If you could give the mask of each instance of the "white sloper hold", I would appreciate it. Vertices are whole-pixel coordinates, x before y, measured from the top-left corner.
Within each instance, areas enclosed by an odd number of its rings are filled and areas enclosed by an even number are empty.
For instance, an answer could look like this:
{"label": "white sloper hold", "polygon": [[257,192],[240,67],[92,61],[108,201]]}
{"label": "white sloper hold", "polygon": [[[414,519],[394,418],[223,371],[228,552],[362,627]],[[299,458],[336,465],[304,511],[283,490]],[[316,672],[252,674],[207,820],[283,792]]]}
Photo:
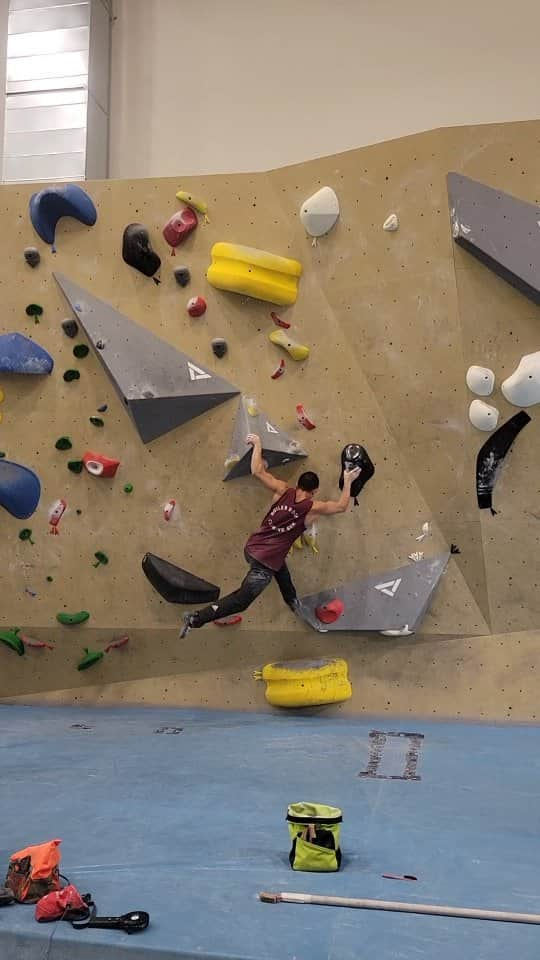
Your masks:
{"label": "white sloper hold", "polygon": [[399,226],[399,221],[398,217],[395,213],[391,213],[386,219],[383,224],[382,230],[389,232],[394,232],[398,230]]}
{"label": "white sloper hold", "polygon": [[514,373],[502,382],[502,392],[507,401],[513,405],[521,407],[531,406],[540,402],[540,351],[522,357]]}
{"label": "white sloper hold", "polygon": [[469,418],[471,423],[478,429],[484,431],[489,432],[495,429],[497,425],[499,417],[499,411],[494,407],[481,400],[476,399],[471,402],[469,410]]}
{"label": "white sloper hold", "polygon": [[339,216],[340,211],[338,198],[335,192],[331,187],[325,186],[303,202],[300,209],[300,219],[306,231],[311,237],[316,238],[327,234],[335,224]]}
{"label": "white sloper hold", "polygon": [[492,370],[488,368],[480,366],[473,365],[469,367],[466,376],[466,382],[470,391],[480,396],[489,396],[493,391],[495,383],[495,376]]}

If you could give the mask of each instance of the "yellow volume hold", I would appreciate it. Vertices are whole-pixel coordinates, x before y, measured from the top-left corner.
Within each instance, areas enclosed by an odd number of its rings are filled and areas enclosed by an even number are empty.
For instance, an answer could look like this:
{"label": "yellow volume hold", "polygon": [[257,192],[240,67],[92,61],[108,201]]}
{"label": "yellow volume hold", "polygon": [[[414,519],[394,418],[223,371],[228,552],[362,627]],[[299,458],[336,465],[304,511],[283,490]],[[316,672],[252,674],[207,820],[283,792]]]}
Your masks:
{"label": "yellow volume hold", "polygon": [[352,696],[352,688],[348,678],[348,663],[341,658],[321,658],[314,660],[302,660],[274,663],[265,665],[262,670],[254,673],[254,679],[266,682],[265,698],[271,705],[284,708],[293,708],[323,705],[348,701]]}
{"label": "yellow volume hold", "polygon": [[207,278],[210,284],[216,288],[276,304],[282,306],[289,306],[295,303],[298,292],[298,281],[302,273],[302,265],[297,261],[254,248],[226,242],[219,242],[213,245],[211,253],[212,261],[207,272]]}

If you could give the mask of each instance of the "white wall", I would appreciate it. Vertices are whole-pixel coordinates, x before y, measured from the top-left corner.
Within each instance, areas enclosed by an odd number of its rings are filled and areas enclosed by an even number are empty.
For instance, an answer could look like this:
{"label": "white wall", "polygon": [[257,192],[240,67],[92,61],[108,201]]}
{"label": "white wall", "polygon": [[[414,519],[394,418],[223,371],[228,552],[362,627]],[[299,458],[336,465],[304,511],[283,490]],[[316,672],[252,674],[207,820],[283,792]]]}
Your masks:
{"label": "white wall", "polygon": [[261,0],[114,0],[111,136],[111,176],[134,177],[267,169],[439,126],[534,118],[540,116],[540,0]]}

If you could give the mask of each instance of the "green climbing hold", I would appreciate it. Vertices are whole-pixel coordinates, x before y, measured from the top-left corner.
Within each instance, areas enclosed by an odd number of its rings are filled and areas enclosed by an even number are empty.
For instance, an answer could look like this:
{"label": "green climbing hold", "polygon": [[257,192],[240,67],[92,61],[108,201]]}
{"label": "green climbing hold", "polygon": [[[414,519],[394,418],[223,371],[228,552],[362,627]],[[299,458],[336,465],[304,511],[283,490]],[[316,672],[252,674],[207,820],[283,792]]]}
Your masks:
{"label": "green climbing hold", "polygon": [[132,493],[134,488],[132,483],[126,483],[124,487],[124,491],[127,495]]}
{"label": "green climbing hold", "polygon": [[84,623],[91,617],[88,611],[80,611],[75,613],[57,613],[56,618],[58,622],[64,625],[75,625]]}
{"label": "green climbing hold", "polygon": [[32,530],[29,528],[23,528],[19,533],[19,539],[22,541],[27,541],[34,545],[34,541],[32,539]]}
{"label": "green climbing hold", "polygon": [[85,344],[77,344],[73,349],[73,355],[78,359],[82,359],[88,356],[89,351],[89,347]]}
{"label": "green climbing hold", "polygon": [[0,451],[0,459],[5,458],[6,454],[5,451]]}
{"label": "green climbing hold", "polygon": [[55,445],[55,449],[63,451],[68,450],[72,448],[72,443],[69,437],[63,436],[57,439]]}
{"label": "green climbing hold", "polygon": [[80,371],[72,369],[68,369],[63,375],[64,382],[71,382],[80,379]]}
{"label": "green climbing hold", "polygon": [[85,655],[76,668],[80,671],[85,670],[101,660],[104,655],[104,651],[92,651],[87,648],[84,648]]}
{"label": "green climbing hold", "polygon": [[84,464],[82,460],[71,460],[73,461],[68,461],[67,466],[70,471],[76,474],[80,474],[83,470]]}
{"label": "green climbing hold", "polygon": [[46,577],[46,581],[50,583],[54,582],[53,581],[53,577],[49,575]]}
{"label": "green climbing hold", "polygon": [[90,416],[89,420],[91,424],[97,427],[102,427],[104,426],[104,422],[102,418],[95,416]]}
{"label": "green climbing hold", "polygon": [[109,558],[105,553],[101,551],[97,551],[94,555],[96,559],[96,563],[92,564],[95,568],[101,565],[107,565],[109,562]]}
{"label": "green climbing hold", "polygon": [[36,323],[39,323],[38,317],[40,317],[43,313],[43,308],[40,304],[30,303],[26,308],[26,314],[30,317],[34,317]]}
{"label": "green climbing hold", "polygon": [[20,628],[15,627],[10,630],[0,632],[0,641],[1,641],[13,650],[20,656],[24,655],[25,650],[23,642],[19,635]]}

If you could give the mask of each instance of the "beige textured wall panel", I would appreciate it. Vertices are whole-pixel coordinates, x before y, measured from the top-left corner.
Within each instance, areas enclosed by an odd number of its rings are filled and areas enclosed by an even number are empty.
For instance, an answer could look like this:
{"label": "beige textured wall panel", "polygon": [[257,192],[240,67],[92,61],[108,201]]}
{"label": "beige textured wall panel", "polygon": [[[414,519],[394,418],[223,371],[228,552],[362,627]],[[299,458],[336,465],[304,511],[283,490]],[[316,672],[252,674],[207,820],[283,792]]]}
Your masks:
{"label": "beige textured wall panel", "polygon": [[[43,481],[43,498],[36,515],[24,523],[0,513],[5,562],[0,571],[0,625],[17,624],[33,636],[55,643],[55,652],[29,651],[23,659],[0,648],[0,695],[43,695],[58,689],[62,697],[151,698],[172,697],[170,702],[248,707],[262,702],[248,677],[262,662],[332,652],[348,657],[357,691],[349,710],[377,710],[383,702],[398,713],[448,709],[448,714],[503,716],[497,697],[509,676],[515,693],[525,662],[518,641],[490,639],[489,631],[533,631],[537,625],[538,539],[538,427],[534,417],[516,444],[494,490],[495,517],[476,509],[475,456],[484,438],[469,425],[465,371],[470,363],[490,361],[499,383],[534,342],[539,311],[451,243],[446,197],[445,172],[453,168],[532,200],[540,194],[540,175],[522,159],[535,154],[540,122],[436,131],[265,174],[86,184],[100,211],[92,230],[67,221],[58,229],[56,256],[41,244],[42,264],[33,272],[23,262],[22,249],[36,240],[26,214],[31,188],[3,188],[0,211],[12,228],[0,240],[1,329],[29,332],[55,356],[56,370],[51,378],[0,378],[5,392],[0,447],[12,458],[35,468]],[[362,441],[377,465],[358,507],[341,517],[319,521],[320,553],[293,551],[290,564],[300,594],[401,565],[415,549],[432,556],[457,543],[462,553],[452,559],[419,635],[405,642],[355,636],[319,637],[293,619],[273,586],[245,615],[242,627],[228,631],[210,626],[181,644],[176,637],[182,609],[161,600],[142,575],[139,562],[147,549],[231,590],[245,573],[242,545],[270,502],[266,492],[249,478],[222,484],[222,473],[237,405],[235,399],[144,447],[95,357],[76,362],[59,323],[69,312],[51,272],[60,271],[259,400],[260,408],[308,448],[306,467],[320,471],[322,497],[336,496],[340,449],[348,441]],[[297,304],[286,312],[293,336],[312,348],[305,364],[290,362],[281,381],[269,378],[283,352],[268,342],[271,306],[214,290],[204,279],[214,241],[236,241],[300,259],[304,267]],[[174,194],[180,186],[207,199],[211,223],[199,227],[172,258],[160,230],[178,205]],[[336,188],[343,214],[335,229],[313,248],[297,219],[300,202],[324,183]],[[120,257],[123,226],[137,220],[146,224],[162,262],[160,287],[126,266]],[[120,458],[122,465],[113,482],[69,474],[64,463],[89,448]],[[130,645],[109,654],[87,674],[75,671],[84,645],[97,649],[127,631]],[[47,508],[62,495],[70,505],[58,538],[47,535]],[[91,622],[73,631],[54,624],[57,610],[90,609]],[[208,312],[199,321],[186,317],[185,301],[198,293],[208,299]],[[309,434],[296,423],[295,403],[304,403],[318,426]],[[183,291],[174,281],[173,268],[185,262],[193,273],[191,285]],[[209,342],[217,335],[229,340],[229,353],[222,362],[213,357]],[[23,312],[27,302],[41,302],[46,311],[37,326]],[[88,419],[102,402],[109,405],[102,431],[91,426]],[[401,217],[398,233],[383,233],[382,222],[392,210]],[[179,505],[171,523],[164,522],[161,507],[172,496]],[[81,368],[81,381],[65,385],[61,374],[69,365]],[[53,442],[63,433],[72,437],[73,451],[57,453]],[[17,532],[26,524],[34,530],[36,546],[18,541]],[[415,540],[424,521],[432,520],[432,536],[419,545]],[[108,568],[91,567],[96,549],[110,555]],[[516,411],[495,394],[503,418]],[[470,681],[458,681],[463,659],[470,667]],[[535,637],[520,633],[532,658]],[[532,704],[527,701],[519,717],[532,718]],[[132,496],[122,492],[126,481],[135,484]],[[281,475],[292,479],[298,471],[286,468]]]}
{"label": "beige textured wall panel", "polygon": [[130,704],[251,710],[273,710],[264,699],[264,683],[255,683],[251,674],[264,663],[280,657],[286,649],[287,657],[337,655],[348,659],[353,690],[353,699],[339,706],[315,708],[310,712],[331,715],[353,714],[473,719],[491,721],[537,722],[540,718],[538,703],[538,646],[540,634],[535,632],[473,638],[372,639],[345,637],[335,646],[329,639],[288,634],[261,637],[259,642],[233,654],[227,642],[201,639],[199,656],[179,661],[180,673],[135,680],[110,681],[108,676],[94,672],[91,685],[86,681],[77,686],[39,695],[6,698],[1,702],[42,703],[92,705]]}

